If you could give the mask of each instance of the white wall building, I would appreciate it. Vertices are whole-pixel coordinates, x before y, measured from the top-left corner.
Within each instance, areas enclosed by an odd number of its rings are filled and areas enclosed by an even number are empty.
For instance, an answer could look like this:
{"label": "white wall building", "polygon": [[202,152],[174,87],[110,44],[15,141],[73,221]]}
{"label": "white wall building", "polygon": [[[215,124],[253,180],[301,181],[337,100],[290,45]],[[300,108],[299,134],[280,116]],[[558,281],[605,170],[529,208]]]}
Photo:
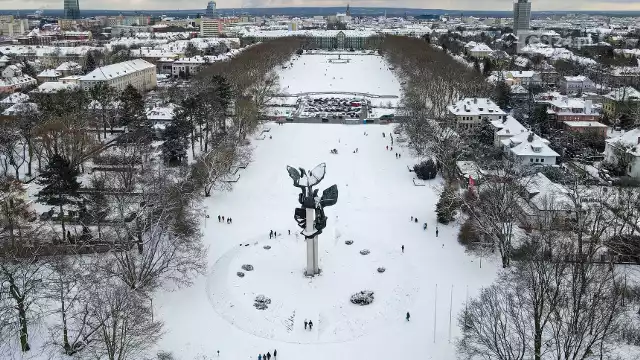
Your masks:
{"label": "white wall building", "polygon": [[527,131],[527,129],[511,116],[507,116],[504,120],[494,120],[490,122],[494,130],[494,146],[499,148],[503,146],[502,141]]}
{"label": "white wall building", "polygon": [[200,18],[200,37],[215,37],[219,36],[222,31],[222,27],[223,23],[219,19],[213,18]]}
{"label": "white wall building", "polygon": [[636,129],[629,131],[618,137],[607,139],[605,142],[605,159],[612,163],[618,163],[618,158],[617,154],[623,152],[626,154],[629,165],[627,168],[627,175],[636,178],[640,178],[640,128],[636,128]]}
{"label": "white wall building", "polygon": [[556,164],[556,160],[560,155],[550,148],[547,140],[543,139],[531,132],[526,131],[501,141],[503,146],[503,150],[506,154],[519,162],[523,165],[538,165],[543,166],[554,165]]}
{"label": "white wall building", "polygon": [[582,92],[591,91],[595,89],[595,85],[590,79],[585,76],[564,76],[559,79],[558,86],[561,92],[565,93],[575,93]]}
{"label": "white wall building", "polygon": [[86,90],[100,83],[105,83],[118,91],[122,91],[130,84],[140,91],[145,91],[153,89],[157,86],[157,81],[156,66],[142,59],[136,59],[98,68],[80,78],[79,81],[83,89]]}
{"label": "white wall building", "polygon": [[494,103],[491,99],[485,98],[465,98],[447,107],[449,114],[453,116],[457,125],[466,128],[474,127],[482,123],[482,121],[504,120],[508,115]]}

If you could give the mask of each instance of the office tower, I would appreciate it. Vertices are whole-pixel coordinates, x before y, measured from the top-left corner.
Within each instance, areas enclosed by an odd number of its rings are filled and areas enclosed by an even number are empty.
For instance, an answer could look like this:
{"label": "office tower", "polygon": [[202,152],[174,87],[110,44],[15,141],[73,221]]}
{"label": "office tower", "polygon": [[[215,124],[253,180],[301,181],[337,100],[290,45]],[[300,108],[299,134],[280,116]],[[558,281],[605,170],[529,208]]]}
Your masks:
{"label": "office tower", "polygon": [[80,15],[79,2],[78,0],[64,0],[64,18],[67,19],[80,19]]}
{"label": "office tower", "polygon": [[214,17],[216,10],[216,3],[213,1],[209,1],[207,6],[205,15],[210,18]]}
{"label": "office tower", "polygon": [[514,19],[513,26],[513,30],[516,35],[519,30],[529,30],[530,26],[531,8],[531,3],[527,0],[516,0],[513,5]]}

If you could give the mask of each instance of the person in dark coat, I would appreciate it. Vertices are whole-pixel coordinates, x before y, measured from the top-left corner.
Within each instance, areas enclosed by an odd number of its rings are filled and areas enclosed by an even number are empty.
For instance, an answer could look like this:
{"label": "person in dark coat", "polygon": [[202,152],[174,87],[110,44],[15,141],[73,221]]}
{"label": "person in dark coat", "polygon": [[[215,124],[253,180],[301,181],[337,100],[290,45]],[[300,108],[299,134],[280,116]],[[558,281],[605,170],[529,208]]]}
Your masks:
{"label": "person in dark coat", "polygon": [[423,230],[426,230],[427,228],[427,223],[424,223],[423,226]]}
{"label": "person in dark coat", "polygon": [[276,359],[277,355],[277,349],[275,349],[274,352],[273,357],[274,355],[274,360]]}
{"label": "person in dark coat", "polygon": [[288,235],[291,235],[291,233],[289,229],[288,231]]}
{"label": "person in dark coat", "polygon": [[436,228],[436,237],[438,237],[438,235],[439,231],[437,227]]}
{"label": "person in dark coat", "polygon": [[269,236],[270,239],[272,239],[273,235],[273,230],[271,230]]}
{"label": "person in dark coat", "polygon": [[308,323],[306,319],[304,322],[305,331],[307,329]]}
{"label": "person in dark coat", "polygon": [[267,354],[267,359],[270,360],[271,359],[271,355],[269,351]]}
{"label": "person in dark coat", "polygon": [[312,330],[313,324],[311,320],[309,322],[309,330]]}
{"label": "person in dark coat", "polygon": [[221,222],[221,217],[222,216],[218,215],[218,221]]}
{"label": "person in dark coat", "polygon": [[411,313],[407,312],[406,317],[406,321],[410,321],[410,314]]}
{"label": "person in dark coat", "polygon": [[414,219],[412,215],[411,217],[411,221],[412,223]]}
{"label": "person in dark coat", "polygon": [[401,246],[402,253],[404,253],[404,245]]}
{"label": "person in dark coat", "polygon": [[260,353],[258,356],[258,360],[262,360],[262,356]]}
{"label": "person in dark coat", "polygon": [[418,219],[416,218],[414,218],[415,223],[418,223]]}
{"label": "person in dark coat", "polygon": [[222,221],[225,221],[225,217],[223,216],[221,217]]}

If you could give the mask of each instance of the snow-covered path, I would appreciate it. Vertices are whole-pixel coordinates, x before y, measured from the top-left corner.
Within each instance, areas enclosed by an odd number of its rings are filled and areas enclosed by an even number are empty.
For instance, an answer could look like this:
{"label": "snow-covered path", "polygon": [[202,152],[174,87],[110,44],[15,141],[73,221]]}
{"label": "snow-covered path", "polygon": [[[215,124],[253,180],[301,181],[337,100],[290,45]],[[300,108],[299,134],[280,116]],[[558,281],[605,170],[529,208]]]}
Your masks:
{"label": "snow-covered path", "polygon": [[[190,360],[207,356],[214,358],[218,349],[221,359],[256,359],[258,354],[277,349],[279,359],[387,359],[392,358],[455,359],[453,342],[449,342],[450,306],[452,302],[452,339],[458,334],[456,318],[466,298],[493,280],[497,266],[485,259],[481,269],[477,259],[467,256],[456,241],[457,225],[440,226],[439,238],[435,237],[435,205],[437,197],[433,186],[415,187],[406,166],[416,162],[405,148],[386,151],[392,126],[378,125],[286,124],[282,126],[270,125],[272,138],[255,142],[254,159],[231,192],[217,194],[204,202],[210,216],[204,229],[205,241],[209,246],[209,274],[200,278],[189,288],[155,295],[154,311],[165,323],[167,332],[157,348],[171,352],[179,359]],[[293,234],[298,231],[293,215],[298,193],[285,169],[286,165],[310,168],[321,162],[327,162],[327,176],[319,186],[321,190],[335,183],[340,191],[338,204],[326,209],[329,224],[320,238],[320,261],[324,274],[311,280],[301,276],[305,265],[304,241]],[[371,306],[361,307],[349,303],[349,296],[361,290],[374,290],[377,298]],[[260,311],[251,306],[257,293],[273,299],[269,309]],[[256,269],[240,278],[235,275],[242,264],[252,264]],[[218,214],[233,218],[232,226],[216,222]],[[303,319],[311,319],[315,325],[313,331],[304,331]],[[271,228],[282,234],[275,240],[268,239]],[[372,252],[366,257],[358,253],[365,248]],[[387,268],[383,275],[376,271],[378,265]],[[405,322],[406,311],[411,311],[411,322]],[[418,224],[409,222],[412,215],[419,219]],[[338,149],[338,156],[328,153],[333,148]],[[354,245],[345,245],[344,240],[354,240]],[[428,223],[428,231],[421,229],[424,222]],[[395,152],[402,153],[402,159],[396,159]]]}

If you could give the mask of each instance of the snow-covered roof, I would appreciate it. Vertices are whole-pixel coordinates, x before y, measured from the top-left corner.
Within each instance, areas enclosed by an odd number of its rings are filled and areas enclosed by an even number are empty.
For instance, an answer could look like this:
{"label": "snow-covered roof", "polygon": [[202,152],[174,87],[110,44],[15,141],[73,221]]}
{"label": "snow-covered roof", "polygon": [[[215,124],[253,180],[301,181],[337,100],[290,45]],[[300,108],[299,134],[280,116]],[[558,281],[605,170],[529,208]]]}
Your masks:
{"label": "snow-covered roof", "polygon": [[71,90],[78,87],[78,85],[72,83],[52,82],[45,82],[40,84],[37,89],[33,90],[33,92],[40,93],[52,93],[64,90]]}
{"label": "snow-covered roof", "polygon": [[336,37],[341,32],[347,37],[372,37],[377,35],[377,32],[369,30],[296,30],[292,31],[284,30],[260,30],[256,31],[244,31],[240,33],[244,37],[255,37],[272,38],[292,36],[317,37]]}
{"label": "snow-covered roof", "polygon": [[597,114],[595,107],[591,100],[587,100],[580,98],[571,98],[565,96],[557,98],[547,101],[553,108],[548,111],[555,113],[561,114],[568,113],[577,115],[584,114],[589,115],[593,114]]}
{"label": "snow-covered roof", "polygon": [[105,49],[101,47],[79,46],[75,47],[68,47],[25,45],[6,45],[4,46],[0,46],[0,52],[11,55],[22,56],[34,56],[38,57],[54,55],[57,54],[61,56],[81,56],[86,55],[87,52],[95,50],[100,51]]}
{"label": "snow-covered roof", "polygon": [[557,153],[548,146],[548,141],[528,131],[526,131],[501,141],[504,146],[508,147],[511,153],[516,156],[534,156],[557,157],[560,155]]}
{"label": "snow-covered roof", "polygon": [[480,44],[477,44],[469,50],[471,51],[469,52],[491,52],[494,50],[490,48],[490,47],[483,43],[478,43]]}
{"label": "snow-covered roof", "polygon": [[539,210],[549,210],[554,211],[569,210],[573,210],[575,206],[571,198],[567,189],[561,185],[555,183],[550,180],[542,173],[537,173],[534,175],[523,178],[524,186],[529,194],[529,204],[534,206]]}
{"label": "snow-covered roof", "polygon": [[455,115],[506,115],[506,113],[495,104],[491,99],[485,98],[466,98],[459,101],[452,105],[448,106],[448,110]]}
{"label": "snow-covered roof", "polygon": [[584,128],[590,127],[595,128],[607,128],[607,125],[605,125],[599,122],[595,121],[564,121],[564,123],[567,127]]}
{"label": "snow-covered roof", "polygon": [[515,118],[511,116],[507,116],[505,120],[494,120],[490,122],[492,126],[496,129],[496,134],[499,136],[511,136],[519,134],[528,130],[519,122]]}
{"label": "snow-covered roof", "polygon": [[169,121],[173,120],[175,115],[174,113],[176,106],[175,104],[168,104],[167,106],[157,107],[152,108],[152,109],[147,111],[147,118],[152,121]]}
{"label": "snow-covered roof", "polygon": [[640,128],[636,128],[625,133],[617,137],[610,138],[604,141],[612,145],[615,144],[621,144],[624,146],[629,148],[626,152],[635,156],[640,156]]}
{"label": "snow-covered roof", "polygon": [[18,77],[0,79],[0,87],[19,86],[23,86],[37,83],[37,81],[28,75],[27,75],[16,76]]}
{"label": "snow-covered roof", "polygon": [[513,94],[528,94],[528,91],[521,85],[515,84],[517,85],[512,85],[510,88],[510,93]]}
{"label": "snow-covered roof", "polygon": [[135,59],[98,68],[87,74],[81,77],[80,81],[102,81],[119,77],[139,71],[141,71],[150,68],[155,68],[155,65],[141,59]]}
{"label": "snow-covered roof", "polygon": [[640,101],[640,91],[630,86],[628,87],[624,87],[616,89],[605,95],[603,97],[616,101]]}
{"label": "snow-covered roof", "polygon": [[30,97],[26,94],[18,92],[16,92],[9,95],[0,101],[0,103],[6,105],[23,103],[28,101]]}
{"label": "snow-covered roof", "polygon": [[5,110],[2,114],[5,115],[15,115],[24,112],[31,111],[35,111],[39,110],[37,104],[28,102],[23,102],[25,103],[18,103],[13,105]]}
{"label": "snow-covered roof", "polygon": [[563,77],[566,82],[581,82],[590,81],[587,77],[582,75],[577,75],[579,76],[565,76]]}
{"label": "snow-covered roof", "polygon": [[61,76],[62,75],[60,72],[53,69],[46,69],[37,75],[37,77],[46,77],[51,78],[56,77],[56,78]]}
{"label": "snow-covered roof", "polygon": [[71,61],[66,61],[68,62],[64,62],[58,66],[55,70],[60,71],[78,71],[82,69],[81,65],[75,62]]}

